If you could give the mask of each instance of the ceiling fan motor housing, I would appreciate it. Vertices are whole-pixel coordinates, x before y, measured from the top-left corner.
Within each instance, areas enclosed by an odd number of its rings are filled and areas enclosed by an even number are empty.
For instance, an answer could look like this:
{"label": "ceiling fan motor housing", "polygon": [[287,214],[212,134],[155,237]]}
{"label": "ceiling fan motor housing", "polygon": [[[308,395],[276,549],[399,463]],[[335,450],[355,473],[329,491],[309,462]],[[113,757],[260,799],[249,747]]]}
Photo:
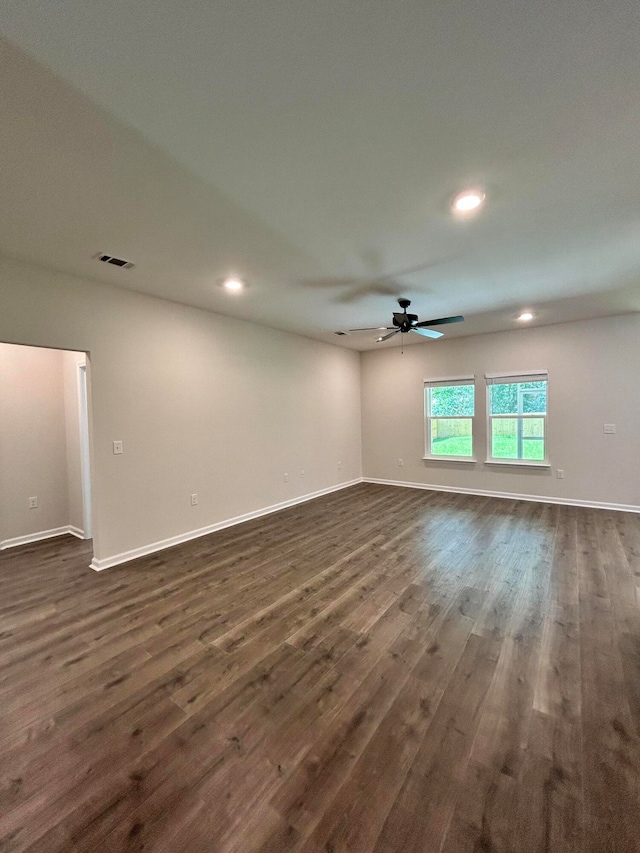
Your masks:
{"label": "ceiling fan motor housing", "polygon": [[394,312],[393,317],[393,324],[400,329],[403,333],[409,331],[414,323],[416,323],[418,319],[418,315],[412,314],[407,314],[407,309],[412,302],[406,298],[399,298],[398,301],[399,306],[403,309],[403,313],[398,312]]}

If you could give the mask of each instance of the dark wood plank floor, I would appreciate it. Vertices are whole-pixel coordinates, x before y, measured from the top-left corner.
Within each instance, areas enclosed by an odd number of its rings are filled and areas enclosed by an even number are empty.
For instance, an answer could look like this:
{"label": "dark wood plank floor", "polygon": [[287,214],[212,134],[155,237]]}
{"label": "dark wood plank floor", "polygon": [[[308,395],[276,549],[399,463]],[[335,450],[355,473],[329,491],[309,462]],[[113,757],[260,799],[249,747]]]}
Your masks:
{"label": "dark wood plank floor", "polygon": [[516,851],[627,853],[639,850],[640,758],[640,517],[636,515],[369,485],[361,485],[100,574],[89,571],[87,545],[62,538],[0,554],[0,850],[5,851],[180,851],[218,853],[450,853]]}

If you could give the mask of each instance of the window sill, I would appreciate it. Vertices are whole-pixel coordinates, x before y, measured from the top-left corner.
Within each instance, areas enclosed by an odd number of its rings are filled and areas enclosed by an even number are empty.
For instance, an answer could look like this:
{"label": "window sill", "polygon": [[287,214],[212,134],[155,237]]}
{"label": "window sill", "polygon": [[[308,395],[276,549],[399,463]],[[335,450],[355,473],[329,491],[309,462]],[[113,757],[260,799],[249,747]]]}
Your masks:
{"label": "window sill", "polygon": [[552,465],[548,462],[541,462],[521,460],[503,460],[491,459],[485,461],[485,465],[511,466],[520,467],[539,468],[550,469]]}
{"label": "window sill", "polygon": [[477,463],[477,459],[474,457],[467,457],[445,456],[424,456],[423,459],[425,461],[448,462]]}

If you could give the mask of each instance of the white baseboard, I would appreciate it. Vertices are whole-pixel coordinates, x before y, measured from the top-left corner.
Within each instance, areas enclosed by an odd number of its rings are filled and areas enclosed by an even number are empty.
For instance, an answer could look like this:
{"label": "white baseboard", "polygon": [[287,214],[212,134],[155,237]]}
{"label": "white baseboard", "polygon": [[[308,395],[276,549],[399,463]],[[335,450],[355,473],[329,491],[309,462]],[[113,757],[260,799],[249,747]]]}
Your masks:
{"label": "white baseboard", "polygon": [[68,532],[72,535],[80,539],[85,540],[85,536],[83,530],[73,525],[69,525]]}
{"label": "white baseboard", "polygon": [[367,477],[363,477],[362,482],[369,483],[452,493],[467,494],[505,499],[526,501],[583,507],[636,513],[640,513],[640,506],[611,503],[607,502],[589,501],[577,499],[522,494],[476,489],[452,487],[437,485],[407,482]]}
{"label": "white baseboard", "polygon": [[61,527],[12,538],[0,541],[0,550],[3,550],[48,539],[64,535],[70,534],[82,539],[84,539],[84,533],[79,529],[71,525]]}
{"label": "white baseboard", "polygon": [[96,571],[101,571],[132,560],[160,551],[232,526],[276,512],[352,486],[362,482],[362,477],[333,486],[254,511],[201,528],[159,541],[134,549],[101,559],[93,558],[90,567]]}

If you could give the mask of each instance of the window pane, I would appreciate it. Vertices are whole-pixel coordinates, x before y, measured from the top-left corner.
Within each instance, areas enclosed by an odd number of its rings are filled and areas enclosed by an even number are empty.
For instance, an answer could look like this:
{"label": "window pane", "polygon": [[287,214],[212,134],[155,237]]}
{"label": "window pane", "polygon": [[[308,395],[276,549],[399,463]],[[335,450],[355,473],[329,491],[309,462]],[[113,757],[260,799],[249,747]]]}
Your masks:
{"label": "window pane", "polygon": [[431,427],[431,446],[430,451],[431,455],[446,456],[469,457],[473,456],[472,437],[472,419],[459,419],[435,418],[430,421]]}
{"label": "window pane", "polygon": [[430,415],[434,417],[453,416],[474,416],[474,395],[475,385],[456,385],[430,388]]}
{"label": "window pane", "polygon": [[544,418],[501,418],[491,420],[491,430],[492,458],[503,459],[518,459],[534,461],[545,461]]}
{"label": "window pane", "polygon": [[491,414],[546,413],[547,387],[547,380],[531,381],[533,382],[495,384],[490,386],[490,400]]}

